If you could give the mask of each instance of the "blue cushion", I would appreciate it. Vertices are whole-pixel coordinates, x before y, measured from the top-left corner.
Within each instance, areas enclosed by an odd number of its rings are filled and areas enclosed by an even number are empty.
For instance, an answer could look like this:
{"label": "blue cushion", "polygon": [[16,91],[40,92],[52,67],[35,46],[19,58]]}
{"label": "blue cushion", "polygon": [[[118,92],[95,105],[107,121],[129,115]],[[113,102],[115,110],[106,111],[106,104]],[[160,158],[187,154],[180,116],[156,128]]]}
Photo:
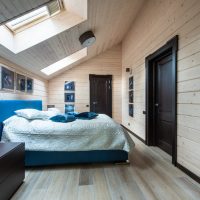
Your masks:
{"label": "blue cushion", "polygon": [[3,128],[3,124],[4,123],[0,122],[0,140],[1,142]]}
{"label": "blue cushion", "polygon": [[83,113],[76,114],[75,117],[79,119],[87,120],[94,119],[97,115],[98,117],[98,114],[94,112],[81,112]]}
{"label": "blue cushion", "polygon": [[71,122],[76,120],[76,117],[73,115],[65,115],[66,119],[67,117],[67,122]]}
{"label": "blue cushion", "polygon": [[50,120],[54,122],[59,122],[64,123],[71,122],[76,120],[76,117],[73,115],[57,115],[50,118]]}

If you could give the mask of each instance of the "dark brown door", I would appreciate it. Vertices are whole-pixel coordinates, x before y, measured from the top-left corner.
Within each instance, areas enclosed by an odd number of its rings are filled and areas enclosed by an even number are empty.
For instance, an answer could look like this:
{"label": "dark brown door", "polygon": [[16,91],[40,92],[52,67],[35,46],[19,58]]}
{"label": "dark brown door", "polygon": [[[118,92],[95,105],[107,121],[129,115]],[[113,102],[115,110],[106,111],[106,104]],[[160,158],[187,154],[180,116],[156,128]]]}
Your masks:
{"label": "dark brown door", "polygon": [[172,100],[173,90],[173,70],[172,59],[172,55],[170,54],[171,55],[166,55],[162,57],[155,60],[155,114],[155,120],[156,118],[155,125],[156,145],[166,152],[171,155],[172,154],[172,150],[173,128],[173,104]]}
{"label": "dark brown door", "polygon": [[90,80],[90,111],[94,112],[99,113],[107,114],[108,116],[112,117],[112,75],[91,75],[89,76]]}
{"label": "dark brown door", "polygon": [[146,57],[145,61],[146,71],[146,111],[142,112],[146,115],[146,144],[150,146],[157,146],[159,147],[172,156],[172,163],[176,165],[177,163],[177,62],[178,40],[178,36],[176,35],[165,44],[153,53]]}

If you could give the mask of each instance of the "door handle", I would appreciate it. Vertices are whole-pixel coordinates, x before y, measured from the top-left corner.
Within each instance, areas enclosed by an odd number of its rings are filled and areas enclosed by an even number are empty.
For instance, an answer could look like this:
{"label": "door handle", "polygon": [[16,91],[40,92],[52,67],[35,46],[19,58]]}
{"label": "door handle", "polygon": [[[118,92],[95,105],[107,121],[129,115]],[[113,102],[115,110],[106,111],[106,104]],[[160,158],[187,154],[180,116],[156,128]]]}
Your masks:
{"label": "door handle", "polygon": [[154,105],[157,107],[160,105],[157,103]]}
{"label": "door handle", "polygon": [[96,105],[97,103],[98,102],[93,102],[93,105]]}

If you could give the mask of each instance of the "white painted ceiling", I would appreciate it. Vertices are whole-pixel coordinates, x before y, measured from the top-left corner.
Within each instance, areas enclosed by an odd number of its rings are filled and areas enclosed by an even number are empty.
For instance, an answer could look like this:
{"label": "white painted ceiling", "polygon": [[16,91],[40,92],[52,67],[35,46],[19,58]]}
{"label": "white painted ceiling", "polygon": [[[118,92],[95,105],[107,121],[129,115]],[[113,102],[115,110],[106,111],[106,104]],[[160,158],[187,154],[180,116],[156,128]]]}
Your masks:
{"label": "white painted ceiling", "polygon": [[[32,72],[47,79],[51,78],[59,73],[62,73],[63,69],[49,77],[43,74],[40,70],[74,53],[82,48],[79,41],[79,36],[86,31],[91,30],[93,31],[96,37],[96,41],[95,44],[88,48],[88,56],[81,60],[76,63],[77,64],[86,60],[103,52],[122,41],[141,7],[143,2],[142,0],[88,0],[88,18],[87,20],[40,43],[19,53],[15,54],[0,44],[0,56],[10,61],[19,65],[27,70]],[[17,2],[22,5],[26,5],[25,1],[26,2],[38,2],[40,3],[47,2],[47,0],[31,0],[14,0],[12,2]],[[2,6],[1,7],[2,0],[0,0],[0,23],[3,19]],[[81,0],[76,0],[79,4],[79,9],[81,9]],[[12,10],[8,9],[7,10],[11,16],[12,14]],[[69,68],[76,66],[74,64],[66,68]],[[5,1],[11,1],[13,0],[4,0]],[[23,9],[24,11],[26,6],[24,6]]]}

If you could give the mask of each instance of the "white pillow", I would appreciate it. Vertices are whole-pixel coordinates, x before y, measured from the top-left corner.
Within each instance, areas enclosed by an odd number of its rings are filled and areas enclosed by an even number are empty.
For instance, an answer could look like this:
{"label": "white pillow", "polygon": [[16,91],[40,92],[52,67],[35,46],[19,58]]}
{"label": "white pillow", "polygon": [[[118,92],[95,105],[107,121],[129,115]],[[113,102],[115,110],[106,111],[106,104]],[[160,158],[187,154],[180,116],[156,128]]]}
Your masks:
{"label": "white pillow", "polygon": [[48,108],[48,111],[54,112],[56,116],[57,115],[62,113],[61,112],[58,108]]}
{"label": "white pillow", "polygon": [[33,119],[45,119],[47,118],[47,114],[46,116],[45,112],[34,109],[22,109],[15,111],[15,112],[17,116],[23,117],[30,120]]}
{"label": "white pillow", "polygon": [[[54,116],[58,115],[58,113],[53,111],[43,111],[44,113],[47,117],[47,119],[48,119]],[[59,112],[59,114],[60,114],[60,113]]]}

